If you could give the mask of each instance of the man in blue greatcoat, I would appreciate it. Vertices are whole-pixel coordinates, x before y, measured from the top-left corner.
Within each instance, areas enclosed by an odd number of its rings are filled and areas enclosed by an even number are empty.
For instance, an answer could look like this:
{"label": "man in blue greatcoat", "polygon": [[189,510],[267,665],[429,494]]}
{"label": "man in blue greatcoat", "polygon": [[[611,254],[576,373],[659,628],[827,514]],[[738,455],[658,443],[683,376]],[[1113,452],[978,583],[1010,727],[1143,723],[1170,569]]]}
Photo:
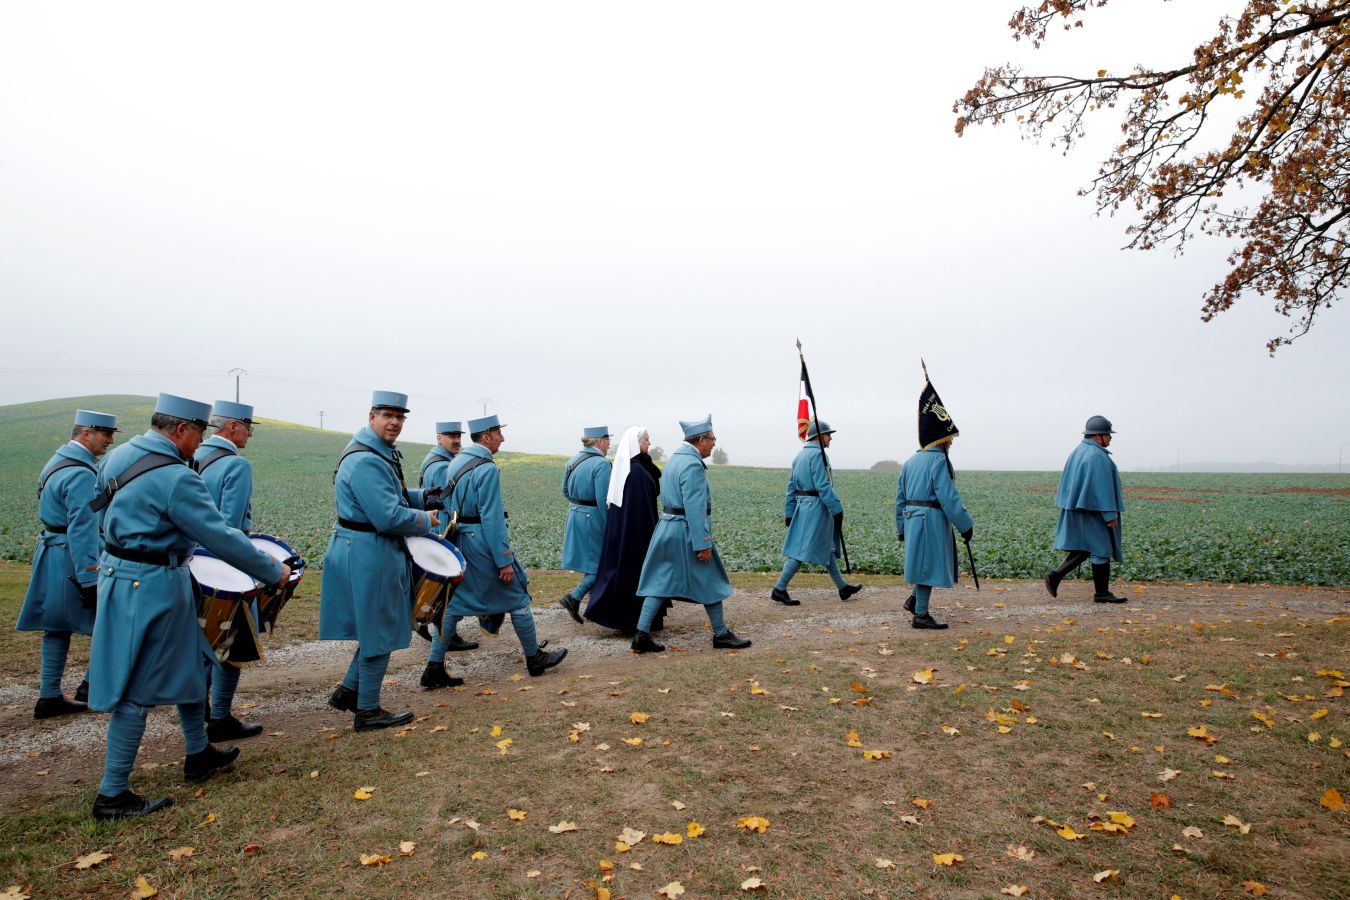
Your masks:
{"label": "man in blue greatcoat", "polygon": [[714,648],[739,649],[751,646],[751,641],[737,636],[725,625],[723,602],[733,591],[714,544],[712,532],[712,497],[704,460],[712,454],[716,439],[710,415],[699,421],[680,421],[684,442],[672,453],[660,481],[660,495],[664,510],[651,539],[637,589],[638,596],[645,597],[631,647],[637,653],[660,652],[665,649],[650,633],[656,615],[667,598],[703,604],[712,627]]}
{"label": "man in blue greatcoat", "polygon": [[448,479],[455,482],[455,490],[446,500],[446,508],[458,517],[455,541],[466,561],[465,576],[450,599],[449,612],[459,616],[477,616],[486,620],[489,633],[496,633],[508,613],[514,630],[521,645],[529,675],[538,676],[560,663],[567,653],[567,649],[547,650],[538,641],[527,588],[529,579],[510,546],[507,525],[507,514],[502,501],[500,471],[492,458],[504,442],[503,427],[496,414],[468,420],[472,443],[449,466]]}
{"label": "man in blue greatcoat", "polygon": [[440,508],[439,490],[406,489],[401,454],[395,446],[408,414],[407,395],[390,391],[374,391],[367,426],[355,433],[339,460],[334,476],[337,522],[324,562],[320,608],[320,640],[356,640],[358,645],[347,671],[328,701],[333,708],[354,713],[355,731],[401,726],[412,720],[413,712],[391,713],[380,706],[382,682],[393,651],[408,647],[411,641],[411,560],[402,537],[427,534],[440,523],[428,508]]}
{"label": "man in blue greatcoat", "polygon": [[948,625],[935,619],[929,611],[929,601],[933,587],[951,588],[956,582],[957,564],[953,527],[960,532],[967,544],[973,536],[973,520],[956,489],[949,454],[950,447],[959,432],[930,382],[926,382],[919,404],[919,449],[904,465],[898,482],[895,509],[898,538],[905,546],[904,579],[913,585],[913,591],[904,608],[913,614],[912,627],[922,629],[946,629]]}
{"label": "man in blue greatcoat", "polygon": [[146,815],[172,804],[172,798],[150,801],[131,792],[129,780],[151,706],[176,704],[185,747],[184,776],[189,782],[203,780],[238,757],[238,748],[218,749],[208,742],[203,723],[206,671],[216,658],[197,620],[197,604],[187,563],[198,545],[265,585],[283,586],[289,578],[289,568],[253,546],[246,535],[226,523],[189,460],[203,439],[211,406],[174,395],[160,394],[149,430],[110,454],[100,473],[94,506],[101,510],[105,546],[100,561],[97,610],[90,659],[90,707],[110,713],[104,774],[92,812],[98,821]]}
{"label": "man in blue greatcoat", "polygon": [[16,625],[16,631],[44,631],[41,647],[41,676],[39,698],[33,711],[36,720],[85,711],[88,694],[87,678],[78,686],[72,703],[63,696],[62,683],[72,632],[88,635],[93,633],[100,554],[102,549],[98,515],[88,506],[96,494],[97,462],[115,441],[116,416],[87,410],[76,410],[71,440],[57,450],[38,477],[39,514],[43,527],[33,559],[30,583]]}
{"label": "man in blue greatcoat", "polygon": [[608,426],[584,427],[581,451],[572,458],[565,467],[562,480],[562,494],[569,504],[563,547],[562,568],[582,573],[581,581],[558,601],[578,624],[585,624],[581,614],[581,602],[596,582],[607,517],[607,497],[612,467],[606,456],[611,442]]}
{"label": "man in blue greatcoat", "polygon": [[841,600],[846,601],[862,589],[862,584],[848,584],[840,572],[837,561],[841,554],[841,538],[844,507],[832,484],[830,467],[824,451],[831,443],[834,430],[825,422],[813,418],[808,428],[805,444],[794,460],[787,484],[784,523],[789,528],[781,553],[787,560],[771,595],[773,601],[790,606],[801,604],[787,593],[788,585],[804,563],[825,566],[838,591]]}
{"label": "man in blue greatcoat", "polygon": [[1067,554],[1063,562],[1045,575],[1045,584],[1050,594],[1055,597],[1062,579],[1090,558],[1095,588],[1094,601],[1101,603],[1125,603],[1127,598],[1115,595],[1110,590],[1111,560],[1122,561],[1121,520],[1124,504],[1119,471],[1108,449],[1114,432],[1110,421],[1101,416],[1092,416],[1086,423],[1083,439],[1070,456],[1064,468],[1056,499],[1060,515],[1054,546]]}
{"label": "man in blue greatcoat", "polygon": [[[463,685],[463,679],[448,674],[445,669],[446,651],[460,652],[476,649],[479,645],[474,641],[466,641],[457,631],[461,617],[450,614],[447,603],[447,609],[433,636],[427,662],[419,683],[423,688],[434,689]],[[441,421],[436,424],[436,442],[421,463],[419,473],[419,487],[445,490],[449,465],[461,451],[463,428],[461,421]]]}
{"label": "man in blue greatcoat", "polygon": [[[253,406],[226,400],[218,400],[213,406],[209,426],[216,432],[200,444],[193,458],[210,495],[228,524],[248,534],[252,531],[252,510],[253,472],[251,462],[241,455],[253,432]],[[207,737],[214,743],[257,736],[264,729],[260,723],[243,723],[232,714],[232,706],[242,669],[232,662],[219,662],[208,671]],[[246,620],[240,627],[251,628],[257,623],[258,612],[256,604],[251,611],[252,625]],[[258,638],[255,630],[251,639],[257,644]],[[240,617],[247,620],[241,608]]]}

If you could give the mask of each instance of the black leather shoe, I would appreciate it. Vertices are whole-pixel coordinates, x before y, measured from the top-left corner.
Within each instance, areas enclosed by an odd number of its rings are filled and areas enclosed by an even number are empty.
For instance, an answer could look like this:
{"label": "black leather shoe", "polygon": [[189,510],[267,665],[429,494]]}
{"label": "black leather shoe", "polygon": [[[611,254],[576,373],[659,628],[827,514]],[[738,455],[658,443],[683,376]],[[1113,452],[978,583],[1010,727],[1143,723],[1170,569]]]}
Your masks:
{"label": "black leather shoe", "polygon": [[231,715],[221,719],[211,720],[206,727],[206,733],[209,740],[214,743],[247,738],[259,735],[263,730],[263,725],[255,723],[245,723]]}
{"label": "black leather shoe", "polygon": [[752,642],[748,639],[739,638],[731,631],[729,630],[721,635],[714,635],[712,641],[714,649],[743,649],[751,646]]}
{"label": "black leather shoe", "polygon": [[478,641],[470,641],[463,638],[457,633],[452,633],[449,639],[445,642],[447,650],[453,652],[471,651],[479,647]]}
{"label": "black leather shoe", "polygon": [[776,602],[788,606],[793,606],[800,605],[800,601],[791,598],[787,591],[774,586],[771,593],[771,599]]}
{"label": "black leather shoe", "polygon": [[912,592],[907,599],[903,607],[904,611],[908,612],[912,614],[915,610],[916,598]]}
{"label": "black leather shoe", "polygon": [[233,746],[221,749],[209,744],[204,750],[186,756],[184,763],[184,777],[187,782],[199,782],[208,779],[217,771],[233,763],[240,753],[239,749]]}
{"label": "black leather shoe", "polygon": [[665,651],[665,646],[655,641],[649,632],[643,631],[638,631],[635,635],[631,643],[631,649],[637,653],[658,653]]}
{"label": "black leather shoe", "polygon": [[553,651],[547,651],[541,647],[534,655],[526,658],[527,669],[529,676],[540,676],[548,669],[558,665],[567,655],[567,649],[563,648]]}
{"label": "black leather shoe", "polygon": [[1127,598],[1116,595],[1108,591],[1104,594],[1094,594],[1094,602],[1099,603],[1127,603]]}
{"label": "black leather shoe", "polygon": [[839,594],[841,601],[847,601],[863,589],[863,584],[847,584],[842,588],[839,589]]}
{"label": "black leather shoe", "polygon": [[387,711],[380,707],[370,710],[357,710],[355,714],[354,729],[358,731],[372,729],[378,729],[401,726],[410,723],[413,719],[413,713],[409,711],[395,714]]}
{"label": "black leather shoe", "polygon": [[497,635],[500,631],[505,620],[505,613],[498,613],[479,617],[480,628],[489,635]]}
{"label": "black leather shoe", "polygon": [[336,710],[355,713],[357,709],[357,692],[340,683],[334,690],[328,701],[328,705]]}
{"label": "black leather shoe", "polygon": [[925,614],[921,616],[915,616],[912,622],[912,627],[916,629],[923,629],[940,630],[948,628],[948,624],[936,620],[929,614]]}
{"label": "black leather shoe", "polygon": [[569,594],[565,594],[559,601],[560,605],[564,608],[576,623],[584,625],[584,621],[580,611],[580,601]]}
{"label": "black leather shoe", "polygon": [[451,687],[456,687],[464,684],[463,679],[449,675],[446,671],[444,663],[438,663],[428,662],[421,676],[420,683],[422,687],[428,690]]}
{"label": "black leather shoe", "polygon": [[40,698],[36,703],[34,709],[34,718],[38,720],[85,712],[88,708],[84,703],[71,702],[61,695],[56,697],[46,698]]}
{"label": "black leather shoe", "polygon": [[99,794],[94,802],[92,816],[97,821],[111,821],[148,815],[173,805],[173,799],[168,797],[157,800],[148,800],[134,793],[130,789],[111,797]]}
{"label": "black leather shoe", "polygon": [[1062,576],[1057,571],[1052,569],[1047,571],[1044,577],[1044,584],[1049,594],[1053,597],[1057,597],[1057,590],[1062,580]]}
{"label": "black leather shoe", "polygon": [[78,703],[88,703],[89,684],[87,679],[81,681],[73,697],[74,701]]}

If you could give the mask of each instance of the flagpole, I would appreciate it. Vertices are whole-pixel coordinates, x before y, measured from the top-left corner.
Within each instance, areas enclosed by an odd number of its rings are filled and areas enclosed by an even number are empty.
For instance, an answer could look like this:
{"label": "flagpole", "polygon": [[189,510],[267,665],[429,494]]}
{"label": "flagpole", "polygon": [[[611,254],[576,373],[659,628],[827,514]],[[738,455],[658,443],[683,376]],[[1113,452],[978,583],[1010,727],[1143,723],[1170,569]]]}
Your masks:
{"label": "flagpole", "polygon": [[[809,376],[799,337],[796,342],[807,394],[811,404],[811,413],[817,440],[829,480],[833,485],[833,473],[829,465],[819,423],[817,405],[810,385]],[[851,573],[851,566],[848,556],[846,543],[841,522],[838,530],[842,554],[844,562],[844,573]]]}
{"label": "flagpole", "polygon": [[[970,541],[963,538],[968,556],[971,571],[977,592],[981,589]],[[941,448],[945,459],[949,475],[954,480],[954,471],[948,451],[948,446],[944,444]],[[923,369],[926,384],[932,384],[925,362],[921,356],[921,365]]]}

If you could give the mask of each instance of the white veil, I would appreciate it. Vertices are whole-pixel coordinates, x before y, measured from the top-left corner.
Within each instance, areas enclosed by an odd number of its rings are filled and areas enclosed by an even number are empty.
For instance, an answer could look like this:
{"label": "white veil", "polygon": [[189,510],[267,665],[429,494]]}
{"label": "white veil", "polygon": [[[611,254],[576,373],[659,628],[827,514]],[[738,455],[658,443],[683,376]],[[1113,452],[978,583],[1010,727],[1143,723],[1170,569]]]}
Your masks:
{"label": "white veil", "polygon": [[627,428],[620,439],[616,451],[607,496],[607,502],[617,507],[622,506],[625,483],[630,473],[632,457],[641,452],[640,443],[641,438],[648,433],[646,427],[638,425]]}

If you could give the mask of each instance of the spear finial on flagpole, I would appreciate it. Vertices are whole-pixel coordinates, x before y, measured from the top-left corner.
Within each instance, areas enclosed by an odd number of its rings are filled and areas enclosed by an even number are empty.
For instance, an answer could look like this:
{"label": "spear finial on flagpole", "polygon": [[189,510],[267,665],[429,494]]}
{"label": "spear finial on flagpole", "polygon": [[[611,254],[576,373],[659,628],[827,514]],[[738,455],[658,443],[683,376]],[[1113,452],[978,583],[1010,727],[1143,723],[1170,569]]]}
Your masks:
{"label": "spear finial on flagpole", "polygon": [[799,352],[799,357],[802,353],[802,343],[798,337],[796,340],[796,347]]}
{"label": "spear finial on flagpole", "polygon": [[926,382],[930,381],[930,380],[926,366],[926,363],[921,356],[921,366],[922,366]]}

